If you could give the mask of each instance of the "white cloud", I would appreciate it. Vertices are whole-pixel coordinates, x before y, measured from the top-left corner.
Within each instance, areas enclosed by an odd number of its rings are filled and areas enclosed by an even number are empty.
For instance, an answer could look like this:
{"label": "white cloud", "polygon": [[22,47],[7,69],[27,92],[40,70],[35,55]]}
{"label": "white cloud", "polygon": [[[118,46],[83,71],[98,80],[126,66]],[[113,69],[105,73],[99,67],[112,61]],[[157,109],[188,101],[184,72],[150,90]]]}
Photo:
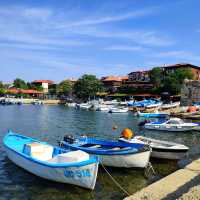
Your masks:
{"label": "white cloud", "polygon": [[134,51],[138,52],[139,50],[139,52],[147,50],[143,47],[139,46],[133,46],[119,45],[114,45],[112,46],[106,47],[105,50],[118,51]]}
{"label": "white cloud", "polygon": [[100,38],[105,39],[109,39],[113,41],[116,39],[131,41],[138,44],[142,45],[151,46],[169,46],[175,44],[176,42],[175,40],[164,34],[159,33],[158,31],[152,30],[138,30],[130,29],[126,30],[126,29],[106,28],[100,27],[102,28],[97,27],[93,27],[89,26],[91,27],[83,27],[85,28],[79,27],[67,30],[73,34],[87,35],[85,36]]}
{"label": "white cloud", "polygon": [[142,17],[150,15],[154,13],[155,13],[157,8],[153,7],[154,8],[149,8],[145,9],[137,10],[134,11],[121,14],[110,15],[104,14],[103,18],[102,16],[94,17],[96,16],[90,16],[90,18],[85,19],[77,21],[75,21],[70,23],[64,22],[63,24],[59,24],[55,27],[58,28],[67,28],[74,27],[78,26],[78,27],[82,26],[95,25],[107,23],[114,22],[123,21],[129,19]]}
{"label": "white cloud", "polygon": [[29,18],[33,18],[43,20],[45,20],[52,16],[53,12],[52,10],[45,8],[41,9],[43,8],[25,8],[23,13],[21,14],[25,17]]}
{"label": "white cloud", "polygon": [[154,57],[161,57],[159,58],[165,57],[178,58],[184,60],[189,60],[200,61],[200,55],[195,54],[189,51],[179,50],[174,50],[170,51],[162,52],[154,53]]}

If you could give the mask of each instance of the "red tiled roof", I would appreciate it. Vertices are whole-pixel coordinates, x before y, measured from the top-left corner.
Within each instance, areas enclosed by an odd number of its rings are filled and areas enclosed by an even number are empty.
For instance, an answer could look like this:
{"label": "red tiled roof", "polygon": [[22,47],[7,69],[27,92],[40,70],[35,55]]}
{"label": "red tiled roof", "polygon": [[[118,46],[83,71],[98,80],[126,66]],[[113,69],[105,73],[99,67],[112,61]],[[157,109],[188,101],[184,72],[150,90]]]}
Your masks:
{"label": "red tiled roof", "polygon": [[176,64],[166,65],[162,66],[164,68],[178,68],[188,66],[192,68],[196,68],[200,69],[200,67],[198,66],[187,63],[180,63]]}
{"label": "red tiled roof", "polygon": [[31,83],[44,83],[53,84],[54,82],[50,80],[35,80]]}
{"label": "red tiled roof", "polygon": [[41,91],[36,90],[32,89],[25,90],[21,89],[20,92],[20,93],[27,94],[43,94],[43,92]]}
{"label": "red tiled roof", "polygon": [[128,80],[128,76],[109,76],[102,78],[103,83],[105,81],[106,82],[110,81],[114,81],[121,82],[123,80]]}
{"label": "red tiled roof", "polygon": [[37,90],[31,89],[22,89],[10,88],[12,89],[8,89],[7,92],[14,94],[21,94],[19,93],[24,94],[43,94],[43,92]]}
{"label": "red tiled roof", "polygon": [[143,70],[139,71],[134,71],[129,73],[128,75],[134,74],[137,73],[144,74],[142,73],[146,74],[144,73],[149,73],[150,70]]}
{"label": "red tiled roof", "polygon": [[128,76],[121,76],[121,79],[124,80],[128,80],[129,79]]}
{"label": "red tiled roof", "polygon": [[17,94],[19,91],[17,89],[13,88],[9,89],[6,91],[13,94]]}

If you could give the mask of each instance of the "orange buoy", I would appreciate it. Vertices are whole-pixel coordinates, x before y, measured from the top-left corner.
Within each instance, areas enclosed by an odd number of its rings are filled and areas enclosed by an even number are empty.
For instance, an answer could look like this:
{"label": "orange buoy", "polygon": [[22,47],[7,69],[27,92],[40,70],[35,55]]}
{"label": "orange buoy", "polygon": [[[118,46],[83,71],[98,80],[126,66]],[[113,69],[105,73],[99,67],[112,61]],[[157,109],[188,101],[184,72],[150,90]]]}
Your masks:
{"label": "orange buoy", "polygon": [[196,112],[197,110],[196,106],[189,106],[187,112],[191,112],[189,113],[193,112]]}
{"label": "orange buoy", "polygon": [[122,137],[124,137],[124,138],[129,140],[130,139],[133,137],[133,133],[131,129],[127,128],[123,129],[123,131],[121,133]]}

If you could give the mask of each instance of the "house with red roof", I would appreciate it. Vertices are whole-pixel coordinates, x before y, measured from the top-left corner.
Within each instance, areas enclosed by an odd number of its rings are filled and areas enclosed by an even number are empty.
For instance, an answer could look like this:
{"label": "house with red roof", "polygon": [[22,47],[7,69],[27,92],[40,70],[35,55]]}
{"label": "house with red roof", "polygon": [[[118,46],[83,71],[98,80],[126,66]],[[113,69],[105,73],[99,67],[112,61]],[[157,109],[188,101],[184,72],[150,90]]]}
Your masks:
{"label": "house with red roof", "polygon": [[43,95],[43,93],[44,92],[33,89],[18,89],[13,87],[8,89],[7,88],[7,93],[10,94],[15,95],[19,95],[23,94],[33,97],[39,97]]}
{"label": "house with red roof", "polygon": [[43,88],[43,92],[46,93],[48,93],[49,87],[49,86],[54,84],[54,82],[50,80],[35,80],[31,83],[37,86],[41,86]]}
{"label": "house with red roof", "polygon": [[128,81],[128,76],[105,76],[107,77],[102,77],[101,80],[104,86],[108,91],[113,91],[113,93],[116,89],[117,91],[117,88],[121,87],[124,81],[125,82],[127,79]]}

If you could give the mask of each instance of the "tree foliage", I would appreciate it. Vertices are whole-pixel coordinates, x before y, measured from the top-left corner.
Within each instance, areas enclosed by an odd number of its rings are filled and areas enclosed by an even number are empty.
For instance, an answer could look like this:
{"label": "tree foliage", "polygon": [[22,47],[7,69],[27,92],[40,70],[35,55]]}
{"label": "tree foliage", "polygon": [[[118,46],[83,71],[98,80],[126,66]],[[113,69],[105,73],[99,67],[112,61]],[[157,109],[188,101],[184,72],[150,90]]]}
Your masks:
{"label": "tree foliage", "polygon": [[16,78],[13,83],[14,87],[17,88],[24,89],[28,89],[28,87],[25,81],[19,78]]}
{"label": "tree foliage", "polygon": [[178,69],[176,70],[175,71],[175,72],[169,74],[165,77],[163,86],[163,90],[169,92],[171,94],[179,94],[181,90],[181,89],[184,79],[192,79],[194,78],[191,70],[189,69]]}
{"label": "tree foliage", "polygon": [[68,96],[72,91],[73,85],[71,81],[69,80],[65,80],[59,83],[57,88],[57,92],[59,95],[63,95]]}
{"label": "tree foliage", "polygon": [[32,89],[40,91],[43,91],[43,87],[40,85],[35,84],[28,82],[27,83],[27,89]]}
{"label": "tree foliage", "polygon": [[5,88],[4,84],[0,81],[0,95],[4,95],[6,91]]}
{"label": "tree foliage", "polygon": [[85,74],[80,78],[78,80],[75,84],[74,87],[74,93],[76,96],[77,97],[86,100],[84,99],[88,99],[90,97],[95,96],[97,92],[101,92],[103,90],[103,86],[101,81],[100,80],[95,77],[97,76]]}
{"label": "tree foliage", "polygon": [[153,68],[150,72],[150,79],[153,84],[155,87],[156,88],[160,87],[163,79],[163,72],[161,68],[160,67],[157,67]]}

